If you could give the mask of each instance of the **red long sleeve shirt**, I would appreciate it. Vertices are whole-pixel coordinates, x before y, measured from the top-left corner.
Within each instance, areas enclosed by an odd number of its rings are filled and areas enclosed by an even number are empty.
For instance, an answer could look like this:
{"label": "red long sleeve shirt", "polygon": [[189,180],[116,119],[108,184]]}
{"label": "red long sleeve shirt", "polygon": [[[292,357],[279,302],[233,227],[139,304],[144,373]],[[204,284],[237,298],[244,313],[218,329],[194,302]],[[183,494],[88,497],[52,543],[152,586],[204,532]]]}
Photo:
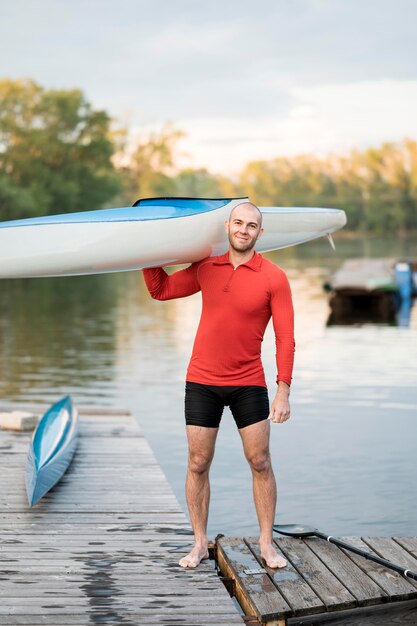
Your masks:
{"label": "red long sleeve shirt", "polygon": [[283,381],[290,386],[294,359],[293,308],[290,287],[284,271],[256,252],[250,261],[234,269],[227,253],[221,256],[207,258],[169,276],[162,268],[143,269],[145,281],[151,296],[159,301],[188,296],[202,290],[202,312],[186,377],[187,381],[210,385],[235,386],[253,385],[266,386],[264,371],[261,361],[261,345],[266,327],[271,315],[276,339],[277,381]]}

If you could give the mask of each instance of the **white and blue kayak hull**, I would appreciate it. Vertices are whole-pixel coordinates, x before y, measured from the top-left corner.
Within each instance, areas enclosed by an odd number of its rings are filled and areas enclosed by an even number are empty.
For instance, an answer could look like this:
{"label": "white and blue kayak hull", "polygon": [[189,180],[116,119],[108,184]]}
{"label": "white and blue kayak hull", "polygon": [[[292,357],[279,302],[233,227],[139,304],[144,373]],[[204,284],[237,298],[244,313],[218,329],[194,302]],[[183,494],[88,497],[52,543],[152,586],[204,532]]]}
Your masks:
{"label": "white and blue kayak hull", "polygon": [[67,396],[52,406],[43,416],[34,432],[27,456],[25,479],[29,505],[33,506],[61,479],[71,462],[77,446],[78,422],[78,415],[70,397]]}
{"label": "white and blue kayak hull", "polygon": [[[209,256],[223,254],[228,247],[224,224],[234,206],[246,202],[247,198],[221,199],[158,198],[141,200],[132,207],[101,210],[4,222],[0,222],[0,278],[13,278],[91,274],[133,270],[155,266],[174,265],[193,262]],[[345,212],[337,209],[276,207],[260,207],[263,217],[264,234],[257,242],[256,249],[261,252],[292,246],[332,233],[346,225]]]}

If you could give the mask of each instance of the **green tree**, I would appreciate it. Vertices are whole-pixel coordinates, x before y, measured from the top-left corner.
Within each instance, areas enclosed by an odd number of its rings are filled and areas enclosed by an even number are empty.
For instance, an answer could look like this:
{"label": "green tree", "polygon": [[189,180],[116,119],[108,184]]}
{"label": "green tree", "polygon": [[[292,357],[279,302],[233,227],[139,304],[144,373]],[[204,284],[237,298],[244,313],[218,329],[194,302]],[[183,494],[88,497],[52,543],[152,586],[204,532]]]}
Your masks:
{"label": "green tree", "polygon": [[207,197],[211,198],[222,197],[233,197],[236,193],[234,185],[228,178],[212,174],[203,168],[197,169],[188,168],[180,170],[174,179],[176,195],[190,197]]}
{"label": "green tree", "polygon": [[115,150],[110,128],[110,119],[106,112],[93,110],[80,90],[47,90],[30,80],[17,81],[3,80],[0,85],[0,213],[2,218],[31,216],[99,208],[111,199],[120,188],[119,176],[111,160]]}
{"label": "green tree", "polygon": [[377,148],[368,149],[364,151],[353,151],[347,157],[331,156],[321,159],[309,155],[254,162],[248,164],[241,173],[238,184],[239,192],[249,195],[253,201],[262,205],[307,206],[335,207],[344,209],[348,217],[348,228],[354,230],[366,230],[380,233],[397,231],[398,234],[404,234],[408,229],[417,229],[417,143],[409,138],[399,143],[387,143]]}
{"label": "green tree", "polygon": [[17,217],[28,216],[36,213],[36,203],[28,190],[22,189],[13,184],[10,177],[0,173],[0,217],[1,221],[13,219]]}

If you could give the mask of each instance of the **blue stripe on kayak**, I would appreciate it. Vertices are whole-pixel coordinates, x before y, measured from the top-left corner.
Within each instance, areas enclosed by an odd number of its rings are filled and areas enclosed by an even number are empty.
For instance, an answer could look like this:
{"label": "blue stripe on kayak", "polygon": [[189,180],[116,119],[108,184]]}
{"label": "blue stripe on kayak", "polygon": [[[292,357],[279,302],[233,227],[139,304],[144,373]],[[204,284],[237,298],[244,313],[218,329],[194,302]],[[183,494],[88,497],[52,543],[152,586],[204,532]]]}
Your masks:
{"label": "blue stripe on kayak", "polygon": [[195,215],[212,211],[227,205],[232,199],[202,199],[180,198],[158,198],[141,200],[139,205],[131,207],[116,208],[48,216],[0,222],[0,228],[43,225],[48,224],[62,224],[77,223],[143,221],[169,219]]}

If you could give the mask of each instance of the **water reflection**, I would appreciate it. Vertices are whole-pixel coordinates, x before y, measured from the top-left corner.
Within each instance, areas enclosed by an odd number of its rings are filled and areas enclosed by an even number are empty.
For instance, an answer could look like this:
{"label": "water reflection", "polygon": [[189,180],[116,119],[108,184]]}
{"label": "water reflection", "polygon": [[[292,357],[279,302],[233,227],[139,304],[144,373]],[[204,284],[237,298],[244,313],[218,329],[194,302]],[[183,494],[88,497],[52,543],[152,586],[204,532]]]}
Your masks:
{"label": "water reflection", "polygon": [[115,322],[114,301],[115,285],[108,281],[100,281],[98,276],[81,278],[3,281],[0,286],[0,395],[10,401],[35,399],[82,387],[88,392],[93,386],[95,395],[102,396],[106,382],[112,380],[115,342]]}
{"label": "water reflection", "polygon": [[[292,419],[286,424],[272,427],[272,452],[279,485],[279,522],[298,522],[328,529],[333,534],[415,534],[417,502],[414,496],[417,473],[416,451],[417,369],[417,308],[411,309],[409,329],[369,324],[359,327],[326,327],[329,309],[322,285],[347,256],[370,255],[411,256],[412,243],[369,241],[337,241],[336,256],[324,240],[267,255],[289,273],[296,313],[296,362],[292,395]],[[58,279],[7,281],[0,283],[0,398],[3,403],[49,402],[69,392],[77,403],[128,407],[133,410],[182,504],[186,456],[183,416],[183,382],[200,313],[200,295],[169,302],[154,302],[148,295],[140,273],[134,273]],[[229,412],[225,411],[214,465],[210,533],[256,534],[256,517],[251,498],[250,473],[242,454],[240,441]],[[263,346],[263,359],[270,390],[274,394],[275,366],[273,333],[268,327]]]}

